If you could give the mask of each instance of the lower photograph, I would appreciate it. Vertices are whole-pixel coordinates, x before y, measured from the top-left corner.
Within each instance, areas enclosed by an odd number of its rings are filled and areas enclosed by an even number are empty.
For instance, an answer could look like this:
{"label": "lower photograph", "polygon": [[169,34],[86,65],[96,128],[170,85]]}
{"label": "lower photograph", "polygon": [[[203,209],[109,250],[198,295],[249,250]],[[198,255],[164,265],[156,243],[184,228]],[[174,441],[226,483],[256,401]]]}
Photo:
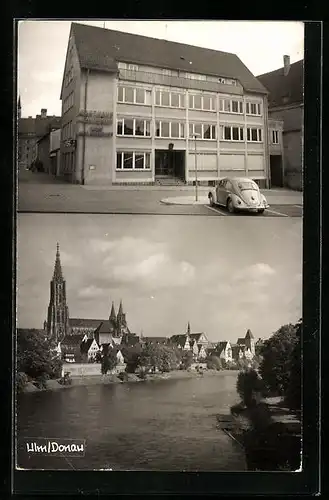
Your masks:
{"label": "lower photograph", "polygon": [[17,220],[17,316],[15,370],[15,427],[16,469],[53,470],[189,471],[298,471],[302,470],[301,397],[302,262],[302,218],[287,218],[152,216],[146,215],[20,214]]}

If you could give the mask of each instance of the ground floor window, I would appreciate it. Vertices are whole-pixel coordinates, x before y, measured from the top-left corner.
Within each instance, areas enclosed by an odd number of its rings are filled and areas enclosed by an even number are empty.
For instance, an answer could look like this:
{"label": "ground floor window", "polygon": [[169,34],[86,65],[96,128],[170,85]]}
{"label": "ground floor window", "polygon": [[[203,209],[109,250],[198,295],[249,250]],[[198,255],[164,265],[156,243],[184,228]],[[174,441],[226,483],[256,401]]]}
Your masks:
{"label": "ground floor window", "polygon": [[119,170],[146,170],[150,169],[150,152],[129,151],[129,152],[125,151],[121,151],[117,152],[116,169]]}

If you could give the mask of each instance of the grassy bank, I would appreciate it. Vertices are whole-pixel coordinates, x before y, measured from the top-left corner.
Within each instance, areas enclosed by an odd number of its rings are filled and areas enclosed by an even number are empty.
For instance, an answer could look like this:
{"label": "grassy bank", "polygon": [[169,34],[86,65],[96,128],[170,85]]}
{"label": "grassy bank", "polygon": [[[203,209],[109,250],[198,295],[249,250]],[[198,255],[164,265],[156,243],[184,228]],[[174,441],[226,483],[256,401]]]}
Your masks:
{"label": "grassy bank", "polygon": [[23,391],[25,393],[45,391],[51,391],[70,388],[68,387],[80,386],[103,385],[129,383],[144,382],[164,380],[177,380],[182,379],[206,377],[221,376],[227,374],[233,374],[237,372],[230,370],[223,370],[219,371],[213,370],[206,370],[200,375],[197,371],[181,370],[177,370],[166,373],[162,373],[148,374],[146,379],[141,379],[135,374],[127,374],[127,380],[123,381],[116,375],[112,374],[103,375],[81,376],[77,376],[71,377],[71,385],[63,385],[58,382],[58,380],[49,380],[45,382],[45,387],[41,388],[36,387],[33,383],[29,382],[26,386]]}

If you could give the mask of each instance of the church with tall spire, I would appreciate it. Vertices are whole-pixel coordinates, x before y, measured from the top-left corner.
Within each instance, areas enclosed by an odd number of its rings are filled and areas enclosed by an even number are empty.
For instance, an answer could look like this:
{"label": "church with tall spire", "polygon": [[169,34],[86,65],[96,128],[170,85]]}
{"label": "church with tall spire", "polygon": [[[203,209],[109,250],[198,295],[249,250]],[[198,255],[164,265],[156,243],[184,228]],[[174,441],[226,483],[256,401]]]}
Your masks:
{"label": "church with tall spire", "polygon": [[69,312],[66,300],[66,283],[63,276],[60,257],[59,245],[57,242],[57,247],[55,261],[53,276],[50,285],[50,299],[48,309],[47,321],[45,327],[46,327],[47,337],[52,340],[57,344],[62,341],[70,333],[69,318]]}

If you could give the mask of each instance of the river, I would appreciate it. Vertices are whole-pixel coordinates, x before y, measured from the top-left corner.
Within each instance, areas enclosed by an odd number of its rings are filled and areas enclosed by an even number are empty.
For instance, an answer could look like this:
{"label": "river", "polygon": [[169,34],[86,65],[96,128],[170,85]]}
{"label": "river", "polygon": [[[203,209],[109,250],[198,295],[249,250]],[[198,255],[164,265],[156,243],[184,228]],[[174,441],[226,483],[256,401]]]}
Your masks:
{"label": "river", "polygon": [[[93,470],[97,469],[130,470],[232,471],[245,469],[244,453],[225,433],[216,428],[216,414],[229,409],[238,399],[235,387],[236,381],[236,372],[223,372],[215,375],[177,380],[167,380],[105,385],[77,386],[62,390],[24,394],[19,397],[17,407],[17,467],[28,469],[78,469]],[[86,440],[86,451],[84,457],[67,458],[26,454],[23,438],[77,438]]]}

